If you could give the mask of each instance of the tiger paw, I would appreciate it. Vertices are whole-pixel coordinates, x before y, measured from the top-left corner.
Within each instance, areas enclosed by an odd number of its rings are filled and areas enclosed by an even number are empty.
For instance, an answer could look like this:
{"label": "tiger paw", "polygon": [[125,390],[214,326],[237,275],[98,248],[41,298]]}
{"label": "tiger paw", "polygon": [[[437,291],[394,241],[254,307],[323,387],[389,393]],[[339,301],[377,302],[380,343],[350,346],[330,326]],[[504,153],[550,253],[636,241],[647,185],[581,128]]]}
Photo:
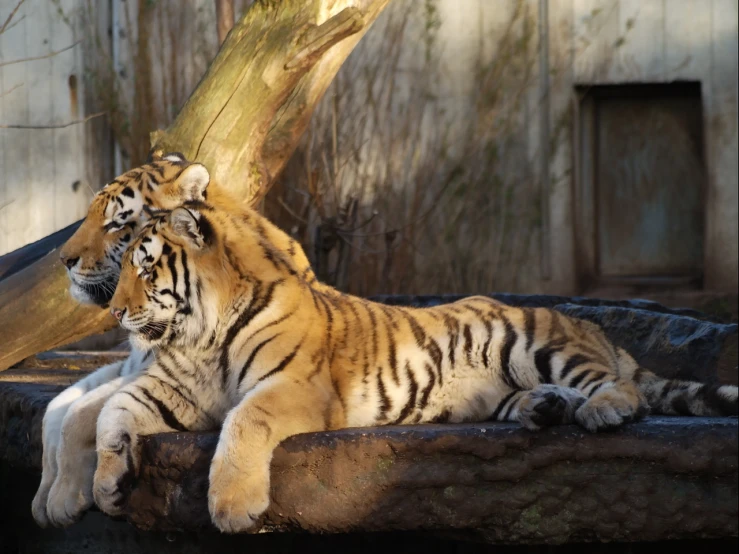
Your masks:
{"label": "tiger paw", "polygon": [[237,533],[244,532],[252,528],[269,505],[269,481],[267,472],[260,476],[258,472],[252,472],[242,471],[230,464],[224,462],[217,457],[213,461],[210,474],[210,484],[208,496],[209,511],[213,522],[218,529],[225,533]]}
{"label": "tiger paw", "polygon": [[540,385],[530,391],[520,400],[518,421],[526,428],[530,430],[537,430],[543,427],[573,423],[575,412],[586,402],[586,397],[579,391],[575,389],[556,385],[546,385]]}
{"label": "tiger paw", "polygon": [[97,467],[94,475],[93,496],[96,504],[105,513],[112,516],[122,515],[125,510],[126,504],[134,483],[136,472],[134,465],[130,437],[124,433],[116,448],[104,449],[99,449]]}
{"label": "tiger paw", "polygon": [[45,509],[48,519],[51,524],[58,527],[65,527],[79,520],[82,516],[93,504],[93,478],[95,471],[97,457],[94,448],[75,446],[64,440],[60,445],[57,455],[57,474],[50,489]]}
{"label": "tiger paw", "polygon": [[40,527],[45,528],[51,524],[47,512],[47,505],[51,489],[58,475],[57,454],[60,444],[61,439],[60,420],[59,416],[55,416],[47,411],[44,417],[43,430],[43,443],[42,474],[40,484],[32,502],[32,514],[35,521]]}
{"label": "tiger paw", "polygon": [[41,482],[32,502],[32,514],[35,521],[40,527],[45,528],[51,524],[47,512],[47,504],[52,486],[58,475],[56,457],[57,450],[56,445],[44,444],[42,475]]}
{"label": "tiger paw", "polygon": [[598,393],[589,399],[575,412],[575,419],[578,424],[589,431],[594,432],[617,428],[624,424],[642,419],[649,411],[645,401],[634,395],[626,394],[617,390],[611,389]]}
{"label": "tiger paw", "polygon": [[51,487],[51,483],[48,483],[49,478],[44,474],[40,485],[32,502],[32,514],[34,519],[39,526],[45,529],[50,523],[47,512],[47,503]]}
{"label": "tiger paw", "polygon": [[67,475],[60,473],[54,482],[49,493],[46,508],[46,512],[49,522],[56,527],[66,527],[78,521],[82,516],[93,504],[92,485],[92,474],[94,467],[89,472],[89,476],[80,471]]}

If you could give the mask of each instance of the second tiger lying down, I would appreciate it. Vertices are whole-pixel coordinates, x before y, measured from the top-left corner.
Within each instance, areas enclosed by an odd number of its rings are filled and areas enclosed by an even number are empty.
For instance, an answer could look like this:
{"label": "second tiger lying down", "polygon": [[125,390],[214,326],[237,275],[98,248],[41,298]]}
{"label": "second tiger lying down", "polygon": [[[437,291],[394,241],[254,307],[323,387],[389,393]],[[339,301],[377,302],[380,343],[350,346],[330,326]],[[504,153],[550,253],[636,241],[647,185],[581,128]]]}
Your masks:
{"label": "second tiger lying down", "polygon": [[157,347],[156,362],[142,375],[111,398],[99,417],[97,439],[98,463],[93,487],[96,504],[108,514],[121,513],[138,464],[137,448],[140,435],[165,431],[209,429],[224,421],[210,473],[209,508],[214,523],[225,532],[248,530],[269,505],[270,461],[276,444],[294,434],[353,426],[428,422],[517,421],[529,429],[574,422],[594,432],[641,418],[651,407],[654,412],[704,415],[737,414],[737,387],[710,387],[695,383],[666,381],[639,367],[625,351],[612,345],[597,326],[545,309],[519,309],[479,296],[432,308],[420,309],[384,306],[323,287],[318,291],[306,282],[292,260],[265,238],[263,218],[253,211],[215,209],[204,204],[192,204],[154,217],[128,249],[111,309],[139,347]]}

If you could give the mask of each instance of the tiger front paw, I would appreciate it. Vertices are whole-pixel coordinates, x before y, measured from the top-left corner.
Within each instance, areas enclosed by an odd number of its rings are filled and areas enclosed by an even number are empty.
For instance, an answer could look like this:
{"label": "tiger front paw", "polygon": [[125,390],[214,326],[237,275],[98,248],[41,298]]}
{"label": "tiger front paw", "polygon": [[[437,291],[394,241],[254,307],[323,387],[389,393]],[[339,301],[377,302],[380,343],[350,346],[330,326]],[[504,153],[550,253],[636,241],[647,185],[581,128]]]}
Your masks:
{"label": "tiger front paw", "polygon": [[55,457],[56,455],[56,449],[49,454],[48,447],[45,446],[41,482],[32,502],[32,515],[37,524],[42,528],[46,528],[50,523],[47,512],[47,504],[52,486],[57,476],[57,470]]}
{"label": "tiger front paw", "polygon": [[133,449],[129,435],[123,432],[116,445],[111,445],[107,448],[98,448],[97,456],[98,456],[97,468],[94,475],[93,492],[95,502],[100,509],[107,514],[113,516],[122,515],[125,511],[126,504],[135,480],[136,471],[132,449]]}
{"label": "tiger front paw", "polygon": [[518,418],[520,423],[529,430],[537,430],[543,427],[573,423],[575,419],[575,412],[586,402],[586,398],[578,389],[548,384],[538,386],[526,394],[520,401]]}
{"label": "tiger front paw", "polygon": [[49,522],[56,527],[66,527],[78,521],[82,516],[93,504],[93,477],[95,469],[95,454],[92,450],[92,456],[86,452],[76,460],[76,465],[68,467],[62,466],[50,490],[46,507],[46,512]]}
{"label": "tiger front paw", "polygon": [[620,391],[611,389],[595,395],[582,405],[575,414],[575,419],[578,424],[591,432],[597,432],[617,428],[626,423],[637,421],[646,416],[649,410],[647,403],[637,395],[625,394]]}
{"label": "tiger front paw", "polygon": [[213,522],[218,529],[225,533],[238,533],[247,531],[252,528],[269,506],[269,476],[267,471],[244,471],[217,456],[213,461],[210,473],[210,484],[208,496],[209,511]]}
{"label": "tiger front paw", "polygon": [[47,513],[46,506],[51,486],[42,482],[32,502],[32,515],[37,524],[42,528],[46,528],[50,523]]}
{"label": "tiger front paw", "polygon": [[[77,522],[93,503],[93,480],[96,464],[96,451],[89,443],[81,444],[65,424],[63,433],[59,438],[58,447],[49,449],[49,459],[45,460],[41,486],[34,501],[33,508],[34,517],[39,521],[37,514],[43,513],[48,524],[58,527],[65,527]],[[48,477],[52,477],[44,496],[44,487]],[[53,468],[53,472],[47,472],[47,467]]]}

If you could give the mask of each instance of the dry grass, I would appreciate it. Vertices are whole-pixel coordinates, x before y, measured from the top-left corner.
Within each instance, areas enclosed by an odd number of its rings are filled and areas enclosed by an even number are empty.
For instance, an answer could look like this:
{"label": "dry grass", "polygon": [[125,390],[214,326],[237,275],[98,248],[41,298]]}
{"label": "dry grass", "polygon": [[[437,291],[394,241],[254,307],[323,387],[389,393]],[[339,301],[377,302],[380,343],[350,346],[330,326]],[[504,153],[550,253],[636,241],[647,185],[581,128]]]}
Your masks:
{"label": "dry grass", "polygon": [[[496,291],[539,292],[546,288],[541,275],[542,181],[538,131],[543,107],[544,85],[540,83],[537,14],[531,2],[512,0],[498,4],[494,29],[480,17],[479,42],[473,67],[474,86],[462,92],[454,89],[454,72],[443,64],[457,62],[439,35],[438,2],[433,0],[397,2],[392,4],[344,65],[317,110],[302,143],[279,182],[266,198],[266,214],[301,241],[321,278],[343,290],[362,295],[397,293],[476,293]],[[552,160],[547,193],[569,182],[573,101],[550,105],[548,154]],[[573,45],[550,53],[549,90],[572,86],[568,81],[575,55],[582,55],[593,45],[572,41],[569,30],[552,26],[550,44]],[[588,33],[595,37],[611,13],[594,10],[589,19]],[[607,73],[618,49],[627,41],[625,35],[609,47],[610,54],[598,71]],[[464,42],[466,37],[447,36],[447,40]]]}
{"label": "dry grass", "polygon": [[178,0],[153,0],[116,1],[119,12],[119,33],[120,55],[116,68],[111,50],[108,21],[100,19],[107,16],[93,0],[86,0],[81,12],[86,44],[85,68],[89,94],[88,101],[93,111],[106,111],[109,115],[109,124],[122,152],[124,168],[142,164],[149,153],[149,132],[169,125],[187,99],[218,50],[213,2],[182,2]]}
{"label": "dry grass", "polygon": [[536,255],[536,239],[540,226],[537,177],[531,161],[526,128],[532,120],[532,88],[535,84],[536,25],[524,2],[518,2],[490,54],[481,51],[475,64],[477,86],[462,103],[467,105],[466,113],[447,114],[442,84],[445,80],[437,34],[438,21],[434,2],[397,3],[371,35],[375,40],[360,44],[340,72],[314,116],[309,131],[278,185],[268,194],[266,213],[303,242],[321,278],[355,294],[469,292],[520,289],[531,280],[525,269]]}

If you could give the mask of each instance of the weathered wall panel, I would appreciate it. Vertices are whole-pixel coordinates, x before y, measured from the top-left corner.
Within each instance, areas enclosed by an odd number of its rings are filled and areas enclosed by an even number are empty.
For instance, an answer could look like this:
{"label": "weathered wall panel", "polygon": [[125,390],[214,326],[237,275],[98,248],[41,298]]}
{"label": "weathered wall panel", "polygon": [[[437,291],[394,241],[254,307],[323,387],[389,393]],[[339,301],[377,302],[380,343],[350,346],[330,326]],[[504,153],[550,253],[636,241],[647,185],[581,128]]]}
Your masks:
{"label": "weathered wall panel", "polygon": [[[55,160],[54,129],[35,129],[24,132],[31,140],[22,158],[13,161],[13,163],[26,165],[29,179],[27,183],[14,183],[18,195],[19,186],[25,185],[25,193],[27,200],[27,211],[24,225],[13,233],[23,243],[43,237],[55,231],[54,204]],[[56,60],[52,57],[24,63],[26,71],[26,81],[22,90],[16,92],[27,96],[28,106],[27,124],[42,127],[54,124],[54,96],[60,92],[54,85],[53,75]],[[29,24],[25,27],[26,57],[39,57],[48,54],[53,48],[51,37],[56,33],[57,27],[51,13],[52,3],[41,0],[30,0],[24,14]],[[58,26],[60,30],[64,23],[60,22]]]}
{"label": "weathered wall panel", "polygon": [[661,0],[620,0],[618,7],[618,35],[615,44],[623,43],[615,48],[618,62],[613,69],[611,79],[617,81],[658,82],[664,79],[665,71],[665,53],[664,42],[665,20],[665,3]]}
{"label": "weathered wall panel", "polygon": [[572,49],[574,56],[574,81],[592,84],[608,81],[614,77],[611,70],[614,65],[615,55],[614,46],[620,37],[619,0],[556,0],[552,3],[560,5],[560,10],[565,11],[569,5],[573,11],[574,36],[562,38],[566,45]]}
{"label": "weathered wall panel", "polygon": [[573,146],[577,121],[577,98],[573,87],[575,52],[573,37],[575,23],[572,0],[549,2],[548,36],[549,40],[549,62],[550,136],[555,135],[559,139],[551,141],[550,164],[550,199],[549,204],[550,218],[549,241],[551,268],[551,278],[544,290],[573,292],[577,290],[575,249],[574,244],[574,220],[573,187],[575,153]]}
{"label": "weathered wall panel", "polygon": [[[3,148],[5,155],[2,177],[5,186],[4,197],[5,206],[0,213],[6,251],[22,245],[27,241],[25,229],[28,225],[29,207],[29,195],[27,191],[30,181],[27,157],[31,142],[31,131],[19,129],[2,129],[0,132],[3,136]],[[27,63],[17,63],[0,68],[3,74],[3,95],[0,100],[3,104],[4,123],[26,123],[30,122],[28,89],[30,76],[27,72]],[[0,49],[4,63],[28,57],[26,38],[26,28],[32,25],[32,21],[23,18],[0,35]]]}
{"label": "weathered wall panel", "polygon": [[[92,194],[90,188],[97,188],[99,175],[93,176],[93,181],[88,181],[85,171],[86,142],[90,124],[88,123],[53,130],[54,160],[54,172],[52,181],[54,189],[54,231],[64,227],[85,214]],[[77,120],[86,115],[83,107],[84,83],[83,54],[81,46],[61,53],[52,58],[51,88],[52,94],[52,123],[58,125]],[[52,17],[53,31],[50,35],[51,50],[57,51],[76,41],[79,35],[75,27],[75,12],[80,0],[59,0],[58,5],[64,14],[63,25],[56,23],[54,16],[60,17],[56,10],[55,2],[46,2]],[[99,156],[105,145],[98,145],[97,150],[93,155]]]}
{"label": "weathered wall panel", "polygon": [[668,81],[679,78],[686,80],[706,81],[711,71],[711,14],[710,3],[705,0],[670,0],[665,4],[666,8],[664,15],[664,78]]}
{"label": "weathered wall panel", "polygon": [[[81,0],[63,0],[56,2],[41,0],[27,0],[22,3],[10,26],[0,37],[0,63],[30,58],[41,58],[0,66],[0,104],[2,108],[0,124],[40,127],[33,129],[0,128],[0,137],[3,153],[0,175],[3,185],[0,214],[0,255],[46,236],[84,216],[90,195],[83,172],[86,154],[84,125],[80,124],[62,128],[51,128],[69,123],[81,117],[81,102],[83,91],[81,49],[79,45],[54,55],[50,55],[74,44],[77,39],[75,14]],[[4,21],[18,2],[12,0],[2,0],[0,18]],[[73,93],[70,87],[70,80],[75,84]]]}
{"label": "weathered wall panel", "polygon": [[739,287],[739,254],[736,247],[739,241],[738,221],[739,189],[737,159],[737,83],[739,76],[737,69],[738,53],[737,28],[738,12],[736,0],[713,0],[711,18],[711,78],[706,84],[710,92],[706,99],[706,116],[707,154],[710,184],[707,205],[707,245],[706,264],[707,270],[706,287],[736,292]]}

